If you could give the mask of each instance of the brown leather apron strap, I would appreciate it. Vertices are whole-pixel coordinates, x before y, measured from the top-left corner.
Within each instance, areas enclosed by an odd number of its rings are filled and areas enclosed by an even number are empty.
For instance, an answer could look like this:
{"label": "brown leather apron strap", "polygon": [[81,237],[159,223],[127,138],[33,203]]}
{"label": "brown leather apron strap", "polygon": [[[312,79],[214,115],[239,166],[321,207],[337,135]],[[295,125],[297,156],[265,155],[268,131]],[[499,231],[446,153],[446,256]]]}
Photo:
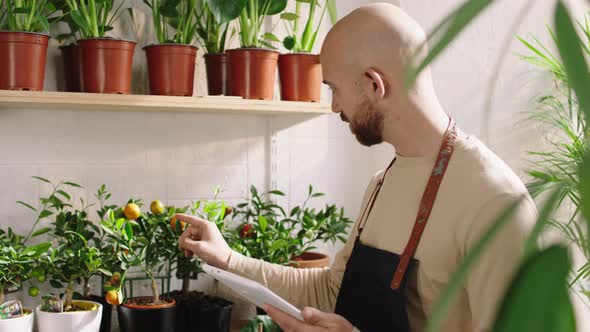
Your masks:
{"label": "brown leather apron strap", "polygon": [[455,140],[457,136],[456,123],[451,117],[446,132],[434,166],[427,185],[422,197],[415,223],[408,242],[400,258],[400,260],[390,285],[391,289],[396,290],[400,287],[410,261],[413,257],[419,244],[420,240],[429,218],[439,189],[453,152]]}

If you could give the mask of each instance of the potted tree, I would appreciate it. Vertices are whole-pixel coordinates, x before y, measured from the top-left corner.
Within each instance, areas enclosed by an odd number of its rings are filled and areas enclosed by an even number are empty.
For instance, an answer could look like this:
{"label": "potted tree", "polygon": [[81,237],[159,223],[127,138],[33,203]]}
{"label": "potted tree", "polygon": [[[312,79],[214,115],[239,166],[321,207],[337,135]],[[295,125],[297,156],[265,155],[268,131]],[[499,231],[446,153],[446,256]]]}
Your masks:
{"label": "potted tree", "polygon": [[[255,99],[272,100],[274,96],[274,83],[278,58],[278,53],[269,42],[280,40],[269,32],[262,34],[262,27],[265,17],[281,13],[286,8],[287,0],[248,0],[238,19],[241,48],[228,50],[230,69],[230,96],[241,96],[247,99]],[[263,45],[272,49],[262,49]]]}
{"label": "potted tree", "polygon": [[149,0],[143,0],[152,9],[152,17],[158,43],[144,47],[148,61],[150,93],[157,95],[192,96],[195,64],[197,49],[193,44],[195,42],[197,14],[197,0],[173,0],[169,1]]}
{"label": "potted tree", "polygon": [[[334,0],[325,0],[319,20],[316,21],[316,12],[319,7],[319,1],[315,0],[305,1],[298,0],[295,5],[295,13],[281,13],[281,19],[285,22],[285,26],[289,34],[283,40],[284,47],[293,52],[289,54],[281,54],[279,57],[279,71],[281,91],[281,99],[291,101],[319,102],[321,95],[322,73],[318,54],[311,54],[314,47],[318,32],[327,10],[328,10],[333,24],[337,19],[336,9]],[[299,27],[299,23],[301,16],[301,7],[304,2],[308,5],[308,14],[304,29],[300,32]]]}
{"label": "potted tree", "polygon": [[232,236],[233,240],[228,241],[233,245],[233,249],[245,255],[273,263],[303,268],[316,267],[328,267],[330,258],[324,254],[312,252],[315,241],[331,242],[346,241],[345,235],[352,221],[344,216],[343,208],[338,209],[335,205],[327,205],[320,210],[306,206],[310,199],[325,195],[319,192],[314,192],[313,187],[309,186],[308,195],[303,205],[293,207],[289,214],[281,207],[271,201],[272,196],[285,196],[281,191],[272,191],[261,194],[252,186],[250,190],[252,195],[249,201],[238,204],[234,216],[242,223],[235,230]]}
{"label": "potted tree", "polygon": [[80,54],[82,66],[82,92],[130,94],[133,54],[136,42],[107,38],[107,32],[113,29],[112,25],[121,15],[126,0],[122,0],[116,7],[114,0],[104,0],[99,1],[93,0],[65,0],[67,5],[67,13],[72,19],[81,38],[78,42],[80,49]]}
{"label": "potted tree", "polygon": [[49,0],[24,0],[20,1],[8,0],[1,0],[0,5],[0,73],[0,89],[11,90],[25,90],[38,91],[43,90],[48,41],[50,37],[40,32],[49,32],[49,18],[56,12],[55,7]]}
{"label": "potted tree", "polygon": [[200,2],[199,15],[197,22],[197,30],[200,44],[206,53],[204,56],[206,68],[208,91],[208,95],[229,95],[229,81],[228,72],[229,61],[228,56],[225,52],[226,44],[233,34],[228,38],[230,23],[240,16],[246,4],[246,0],[237,0],[229,2],[221,0],[208,0]]}
{"label": "potted tree", "polygon": [[[140,208],[142,204],[139,200],[131,200],[123,209],[109,210],[107,218],[100,223],[110,241],[111,249],[118,261],[118,265],[109,274],[114,278],[106,285],[107,293],[106,297],[109,303],[118,305],[117,309],[120,329],[124,332],[143,331],[170,331],[174,329],[176,312],[175,301],[167,296],[160,296],[156,278],[163,269],[168,267],[168,263],[177,250],[176,242],[162,212],[142,214]],[[145,277],[150,281],[151,289],[151,296],[123,298],[122,288],[128,276],[127,275],[130,268],[138,268]]]}
{"label": "potted tree", "polygon": [[[5,293],[10,289],[21,289],[24,283],[31,280],[35,275],[40,282],[45,281],[45,274],[38,266],[39,261],[48,250],[52,244],[46,242],[28,247],[24,244],[24,237],[14,233],[12,228],[5,230],[0,228],[0,305],[5,304]],[[32,332],[33,329],[34,317],[32,310],[21,308],[20,312],[15,312],[10,315],[0,314],[0,331],[13,331]],[[32,296],[37,296],[39,292],[38,288],[32,285],[29,289],[28,293]]]}
{"label": "potted tree", "polygon": [[[197,278],[202,271],[200,261],[185,256],[183,252],[177,250],[176,254],[174,268],[177,278],[182,280],[182,291],[172,291],[171,295],[177,302],[178,310],[176,331],[180,332],[199,331],[229,331],[232,308],[232,303],[218,297],[206,295],[201,292],[190,290],[190,281]],[[233,210],[222,201],[217,199],[219,192],[218,187],[215,191],[215,198],[210,201],[198,201],[191,205],[190,213],[215,223],[225,236],[229,231],[225,221]],[[170,225],[176,239],[180,236],[186,225],[173,219],[171,219]],[[168,216],[171,218],[177,213],[187,212],[188,207],[176,211],[172,208],[168,208]]]}
{"label": "potted tree", "polygon": [[[38,213],[34,225],[25,240],[47,233],[51,235],[55,244],[46,260],[41,261],[41,268],[49,277],[50,284],[54,287],[60,289],[66,288],[63,302],[56,298],[52,300],[59,305],[48,305],[44,296],[44,302],[36,308],[39,332],[56,330],[65,331],[76,331],[95,332],[99,331],[102,314],[102,305],[96,302],[84,300],[74,300],[75,284],[82,284],[84,297],[88,298],[90,294],[89,279],[98,274],[102,266],[102,253],[94,244],[97,227],[88,218],[83,199],[81,201],[83,208],[79,210],[74,208],[70,202],[71,196],[61,188],[64,186],[81,187],[73,182],[65,182],[55,185],[45,178],[35,177],[51,185],[52,190],[49,196],[40,198],[41,208]],[[40,221],[49,217],[55,218],[52,226],[35,230]],[[26,204],[29,208],[33,206]]]}

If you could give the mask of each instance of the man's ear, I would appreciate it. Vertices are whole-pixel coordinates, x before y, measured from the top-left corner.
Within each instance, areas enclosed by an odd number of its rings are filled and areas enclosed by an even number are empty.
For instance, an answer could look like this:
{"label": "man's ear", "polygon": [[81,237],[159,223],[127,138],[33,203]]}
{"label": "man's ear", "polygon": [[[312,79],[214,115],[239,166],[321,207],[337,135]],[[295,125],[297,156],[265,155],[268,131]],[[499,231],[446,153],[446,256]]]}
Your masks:
{"label": "man's ear", "polygon": [[373,68],[368,68],[365,73],[365,76],[370,80],[372,91],[378,99],[384,99],[387,94],[388,85],[384,76],[380,72]]}

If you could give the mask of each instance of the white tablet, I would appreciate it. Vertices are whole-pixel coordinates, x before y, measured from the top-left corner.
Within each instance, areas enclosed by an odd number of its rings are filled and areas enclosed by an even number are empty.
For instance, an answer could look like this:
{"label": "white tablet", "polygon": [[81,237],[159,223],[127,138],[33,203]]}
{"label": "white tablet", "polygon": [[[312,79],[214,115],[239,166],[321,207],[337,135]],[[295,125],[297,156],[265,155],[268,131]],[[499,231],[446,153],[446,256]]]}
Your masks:
{"label": "white tablet", "polygon": [[240,295],[247,299],[261,308],[265,304],[269,304],[298,319],[304,321],[300,310],[261,284],[230,272],[219,269],[203,263],[202,267],[203,271],[224,284]]}

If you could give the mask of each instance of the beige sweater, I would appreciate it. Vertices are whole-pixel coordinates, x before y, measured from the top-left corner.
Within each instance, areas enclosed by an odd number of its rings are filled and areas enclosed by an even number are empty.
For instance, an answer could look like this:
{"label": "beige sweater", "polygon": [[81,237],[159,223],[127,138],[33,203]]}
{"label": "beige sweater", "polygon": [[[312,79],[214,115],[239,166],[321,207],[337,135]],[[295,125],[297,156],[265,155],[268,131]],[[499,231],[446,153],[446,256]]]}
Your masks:
{"label": "beige sweater", "polygon": [[[505,163],[473,136],[468,136],[457,142],[455,151],[441,186],[430,218],[415,257],[420,262],[410,275],[408,286],[408,313],[412,331],[422,331],[436,300],[465,255],[500,212],[512,203],[525,197],[508,225],[495,241],[470,274],[459,297],[443,325],[442,331],[485,331],[489,329],[499,301],[514,271],[521,254],[523,241],[536,218],[536,209],[522,182]],[[384,180],[384,184],[371,212],[361,237],[361,243],[391,252],[401,253],[406,245],[416,216],[419,203],[430,174],[436,156],[421,158],[409,158],[399,156]],[[357,232],[356,224],[345,247],[336,255],[333,265],[326,269],[298,269],[280,266],[232,253],[229,263],[230,271],[262,283],[288,301],[299,307],[311,306],[330,312],[334,310],[345,266],[351,252]],[[363,199],[362,211],[377,182],[383,175],[383,171],[375,176],[369,185]]]}

